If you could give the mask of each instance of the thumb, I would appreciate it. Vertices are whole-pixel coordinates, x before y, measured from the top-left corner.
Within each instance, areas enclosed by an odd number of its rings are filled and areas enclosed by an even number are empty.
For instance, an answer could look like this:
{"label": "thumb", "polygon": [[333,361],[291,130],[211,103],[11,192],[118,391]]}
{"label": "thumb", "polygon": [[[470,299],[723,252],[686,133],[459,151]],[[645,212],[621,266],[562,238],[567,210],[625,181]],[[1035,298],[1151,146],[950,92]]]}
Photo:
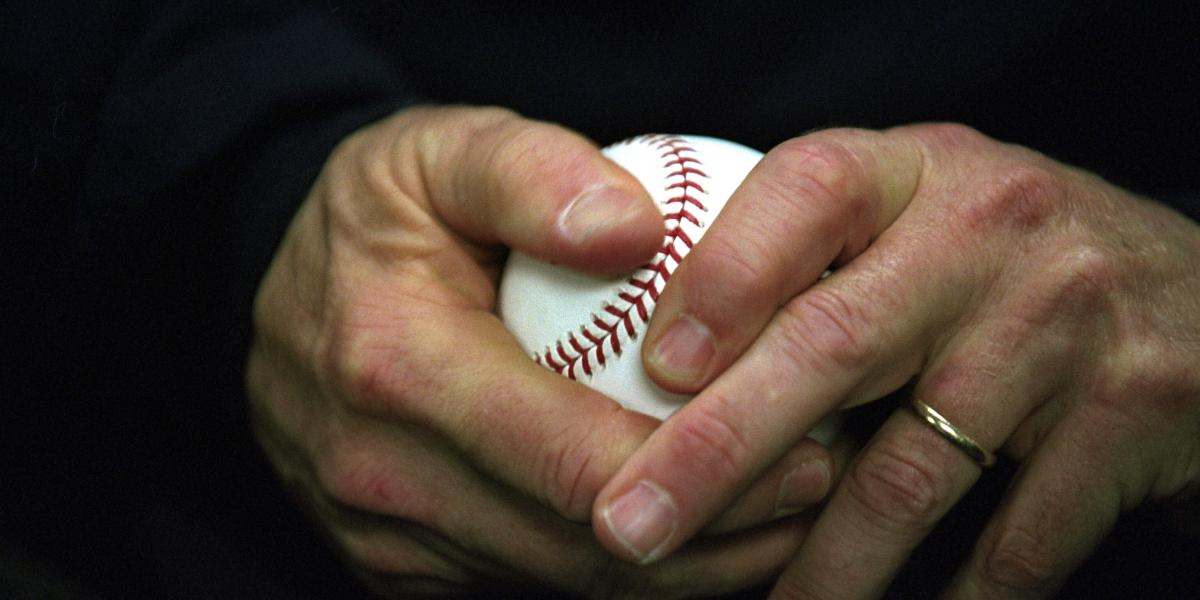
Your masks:
{"label": "thumb", "polygon": [[604,273],[630,270],[652,257],[663,240],[664,230],[661,214],[637,179],[601,154],[595,145],[580,135],[553,124],[529,120],[507,110],[492,108],[417,109],[427,112],[414,136],[408,136],[431,207],[451,229],[473,242],[489,244],[500,243],[540,259],[572,268]]}

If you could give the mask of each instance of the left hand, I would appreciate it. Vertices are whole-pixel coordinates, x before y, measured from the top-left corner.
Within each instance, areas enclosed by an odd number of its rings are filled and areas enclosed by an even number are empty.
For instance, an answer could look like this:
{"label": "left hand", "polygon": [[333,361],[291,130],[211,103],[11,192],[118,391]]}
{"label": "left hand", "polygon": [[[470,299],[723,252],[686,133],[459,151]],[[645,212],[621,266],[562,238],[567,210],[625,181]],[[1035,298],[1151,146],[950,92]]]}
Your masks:
{"label": "left hand", "polygon": [[[602,490],[592,512],[595,532],[609,550],[632,561],[649,562],[669,554],[695,534],[824,415],[833,409],[873,401],[912,381],[913,393],[984,448],[1023,463],[1006,496],[947,591],[953,596],[1050,596],[1108,532],[1120,513],[1148,500],[1178,496],[1200,485],[1200,227],[1169,209],[1119,189],[1092,175],[956,125],[921,125],[884,131],[830,130],[791,140],[768,153],[680,268],[656,308],[643,357],[654,380],[674,391],[703,391],[655,432]],[[981,465],[908,411],[896,411],[851,464],[798,554],[775,585],[774,597],[871,597],[881,595],[916,545],[980,476]],[[638,520],[639,508],[621,499],[643,481],[662,493]],[[831,263],[838,269],[824,281],[818,278]]]}
{"label": "left hand", "polygon": [[295,217],[261,285],[255,308],[256,340],[248,358],[247,381],[256,435],[284,482],[372,591],[397,598],[514,592],[508,586],[543,586],[587,597],[685,597],[744,589],[768,580],[790,559],[811,519],[808,513],[774,521],[775,494],[784,475],[805,464],[810,475],[788,479],[792,496],[810,504],[824,496],[843,456],[809,440],[795,447],[697,541],[649,569],[621,563],[597,544],[586,523],[595,495],[659,421],[621,408],[615,401],[534,364],[493,312],[496,287],[506,246],[596,274],[629,270],[651,257],[663,240],[662,216],[637,181],[577,133],[497,108],[413,106],[351,135],[335,149]]}

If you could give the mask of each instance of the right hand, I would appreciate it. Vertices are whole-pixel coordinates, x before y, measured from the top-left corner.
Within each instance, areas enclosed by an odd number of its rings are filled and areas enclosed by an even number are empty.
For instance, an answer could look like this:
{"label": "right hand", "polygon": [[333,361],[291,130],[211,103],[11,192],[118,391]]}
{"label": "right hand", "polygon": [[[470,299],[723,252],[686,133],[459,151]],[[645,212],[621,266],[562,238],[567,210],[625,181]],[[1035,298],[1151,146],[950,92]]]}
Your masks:
{"label": "right hand", "polygon": [[[594,597],[715,595],[769,581],[797,550],[809,518],[773,519],[779,497],[815,504],[828,490],[835,463],[828,449],[804,441],[764,475],[700,542],[655,565],[639,566],[617,561],[597,543],[587,522],[597,492],[658,425],[658,420],[622,409],[614,401],[532,363],[493,313],[496,286],[507,248],[595,273],[632,270],[655,253],[663,235],[661,216],[637,181],[576,134],[498,109],[414,108],[360,131],[338,146],[293,221],[259,290],[255,308],[256,339],[249,358],[247,381],[258,438],[276,468],[374,592],[408,596],[539,584]],[[784,479],[796,465],[813,460],[826,476]],[[603,202],[588,205],[581,195],[597,189]]]}

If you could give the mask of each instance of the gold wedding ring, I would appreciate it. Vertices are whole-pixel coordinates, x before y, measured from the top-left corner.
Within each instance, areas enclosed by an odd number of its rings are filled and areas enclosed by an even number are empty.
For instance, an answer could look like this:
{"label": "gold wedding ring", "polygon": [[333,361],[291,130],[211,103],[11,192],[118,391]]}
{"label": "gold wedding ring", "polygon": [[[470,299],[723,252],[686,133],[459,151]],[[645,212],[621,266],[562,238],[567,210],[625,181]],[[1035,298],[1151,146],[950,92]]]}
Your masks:
{"label": "gold wedding ring", "polygon": [[995,454],[982,447],[952,424],[933,408],[919,399],[913,398],[910,403],[911,408],[914,414],[984,468],[988,468],[994,465],[996,461]]}

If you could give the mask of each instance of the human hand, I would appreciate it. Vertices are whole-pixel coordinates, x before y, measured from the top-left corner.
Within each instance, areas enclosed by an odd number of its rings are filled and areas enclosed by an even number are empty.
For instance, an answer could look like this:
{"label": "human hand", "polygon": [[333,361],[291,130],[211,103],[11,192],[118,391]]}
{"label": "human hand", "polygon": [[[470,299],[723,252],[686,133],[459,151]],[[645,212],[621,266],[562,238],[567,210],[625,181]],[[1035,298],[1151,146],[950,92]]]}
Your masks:
{"label": "human hand", "polygon": [[[676,597],[736,590],[769,580],[795,551],[807,522],[803,516],[770,522],[784,474],[805,461],[832,472],[830,452],[814,442],[800,442],[709,531],[710,535],[659,566],[641,568],[618,561],[595,541],[587,522],[597,491],[657,425],[657,419],[626,411],[606,397],[533,364],[493,314],[495,288],[507,247],[576,268],[609,273],[632,269],[654,254],[663,238],[662,218],[639,184],[578,135],[498,109],[415,108],[352,135],[334,152],[292,224],[259,291],[255,309],[256,335],[247,374],[258,438],[277,469],[374,591],[405,596],[537,584],[594,597],[625,596]],[[789,481],[791,493],[812,504],[828,491],[828,476]]]}
{"label": "human hand", "polygon": [[[646,335],[644,359],[653,378],[670,390],[702,392],[652,435],[600,494],[592,519],[599,538],[614,554],[645,563],[667,556],[725,506],[740,489],[829,410],[873,401],[911,382],[913,394],[984,448],[1021,462],[1015,481],[947,590],[952,597],[1043,597],[1051,594],[1104,536],[1124,509],[1196,490],[1200,474],[1200,227],[1166,208],[1024,148],[998,143],[962,126],[922,125],[883,131],[827,130],[787,142],[767,154],[672,279]],[[848,468],[794,560],[776,583],[774,598],[880,596],[913,549],[981,474],[981,465],[908,411],[898,411],[878,430]],[[640,512],[620,498],[643,481],[667,494],[633,527],[624,520]],[[830,264],[838,268],[829,278],[818,280]]]}

